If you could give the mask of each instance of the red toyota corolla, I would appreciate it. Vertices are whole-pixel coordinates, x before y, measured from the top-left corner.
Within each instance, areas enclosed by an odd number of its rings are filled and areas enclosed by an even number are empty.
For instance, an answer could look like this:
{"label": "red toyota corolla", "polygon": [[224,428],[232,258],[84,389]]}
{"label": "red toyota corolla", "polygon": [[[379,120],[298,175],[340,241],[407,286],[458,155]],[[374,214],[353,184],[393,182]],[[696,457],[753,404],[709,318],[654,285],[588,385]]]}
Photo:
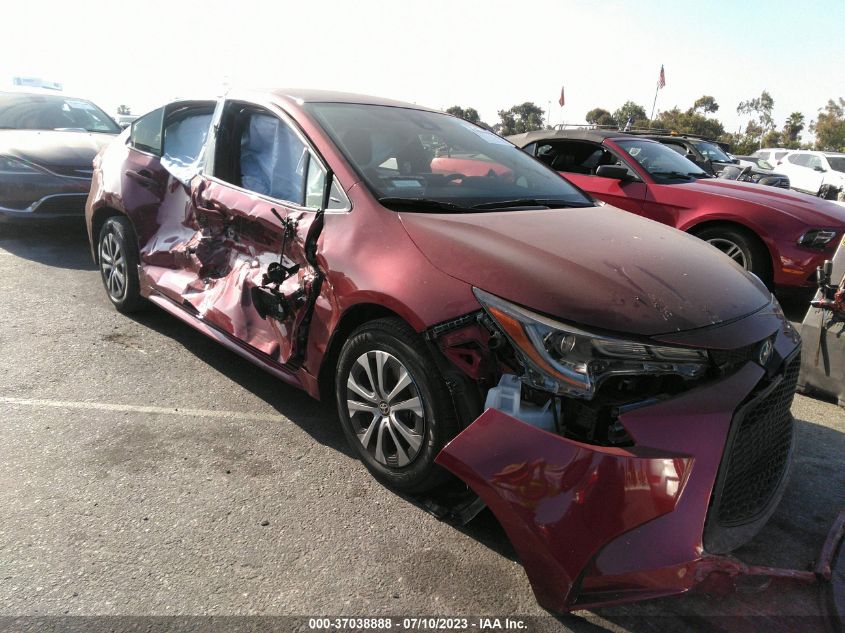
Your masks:
{"label": "red toyota corolla", "polygon": [[614,131],[574,129],[532,132],[508,137],[512,142],[562,174],[570,181],[597,198],[617,207],[691,233],[715,246],[774,289],[815,289],[816,267],[832,257],[841,236],[845,233],[845,208],[829,201],[796,192],[748,183],[714,178],[679,153],[658,142]]}
{"label": "red toyota corolla", "polygon": [[427,494],[444,486],[478,496],[479,502],[458,494],[465,519],[485,503],[505,527],[542,605],[557,610],[684,592],[713,571],[734,574],[741,568],[735,559],[719,556],[753,537],[781,497],[793,445],[790,409],[798,372],[798,337],[763,284],[716,250],[694,237],[593,200],[550,169],[491,132],[446,114],[386,100],[326,92],[279,91],[270,93],[234,93],[218,101],[178,101],[143,116],[98,156],[86,214],[92,248],[109,298],[119,311],[130,312],[150,302],[292,385],[336,402],[343,431],[357,455],[379,480],[406,493]]}

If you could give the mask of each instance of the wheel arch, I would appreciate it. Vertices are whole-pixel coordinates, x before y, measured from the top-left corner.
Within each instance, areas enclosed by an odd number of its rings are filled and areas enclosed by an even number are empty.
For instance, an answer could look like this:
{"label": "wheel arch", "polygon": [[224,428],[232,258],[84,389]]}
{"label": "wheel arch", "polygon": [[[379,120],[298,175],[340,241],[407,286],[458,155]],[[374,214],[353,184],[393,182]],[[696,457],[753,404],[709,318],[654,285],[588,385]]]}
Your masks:
{"label": "wheel arch", "polygon": [[413,328],[413,326],[397,312],[381,304],[369,303],[359,303],[349,307],[341,316],[331,335],[319,369],[318,378],[319,399],[326,403],[325,395],[333,393],[334,372],[344,343],[355,329],[368,322],[382,318],[397,318]]}
{"label": "wheel arch", "polygon": [[702,232],[708,229],[717,228],[727,228],[737,230],[741,232],[760,246],[769,256],[768,262],[769,264],[769,281],[771,281],[774,269],[777,264],[778,258],[775,246],[765,239],[753,228],[743,223],[730,219],[709,219],[684,228],[684,231],[696,237]]}
{"label": "wheel arch", "polygon": [[123,211],[107,206],[101,206],[92,213],[91,220],[91,243],[92,253],[95,263],[99,264],[99,249],[97,246],[97,242],[101,230],[103,226],[109,218],[117,216],[123,216],[135,230],[134,224],[129,216]]}

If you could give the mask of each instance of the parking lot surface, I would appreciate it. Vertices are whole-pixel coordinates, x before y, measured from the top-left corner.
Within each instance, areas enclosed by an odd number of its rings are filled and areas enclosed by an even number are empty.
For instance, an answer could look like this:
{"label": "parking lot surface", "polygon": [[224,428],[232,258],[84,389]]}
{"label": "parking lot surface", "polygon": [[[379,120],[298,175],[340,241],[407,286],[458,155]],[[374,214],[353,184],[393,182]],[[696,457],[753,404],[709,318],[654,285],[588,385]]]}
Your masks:
{"label": "parking lot surface", "polygon": [[[376,483],[350,453],[330,408],[287,386],[155,308],[132,318],[117,314],[108,301],[90,256],[82,226],[77,224],[58,227],[0,226],[0,509],[0,616],[165,615],[273,616],[284,615],[532,616],[535,630],[613,631],[756,630],[824,630],[818,587],[778,582],[762,593],[740,593],[722,597],[694,595],[554,618],[538,606],[504,533],[487,512],[462,529],[449,525]],[[735,555],[748,562],[808,570],[845,498],[845,412],[835,405],[798,396],[793,409],[798,422],[796,458],[784,501],[763,532]]]}

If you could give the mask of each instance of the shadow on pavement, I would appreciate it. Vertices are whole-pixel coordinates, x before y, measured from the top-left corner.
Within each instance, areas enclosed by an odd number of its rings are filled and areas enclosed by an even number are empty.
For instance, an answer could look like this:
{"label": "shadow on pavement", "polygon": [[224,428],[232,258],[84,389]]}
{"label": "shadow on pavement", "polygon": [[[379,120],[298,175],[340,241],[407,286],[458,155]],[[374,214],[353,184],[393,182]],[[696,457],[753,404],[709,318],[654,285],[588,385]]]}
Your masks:
{"label": "shadow on pavement", "polygon": [[0,223],[0,248],[21,258],[49,266],[73,270],[96,270],[97,266],[92,260],[85,226],[82,217],[51,222]]}
{"label": "shadow on pavement", "polygon": [[242,387],[266,402],[280,414],[299,426],[318,442],[350,457],[355,457],[348,446],[337,419],[333,404],[316,401],[302,390],[286,384],[162,310],[152,306],[145,310],[128,316],[140,324],[157,332],[181,344],[186,350]]}

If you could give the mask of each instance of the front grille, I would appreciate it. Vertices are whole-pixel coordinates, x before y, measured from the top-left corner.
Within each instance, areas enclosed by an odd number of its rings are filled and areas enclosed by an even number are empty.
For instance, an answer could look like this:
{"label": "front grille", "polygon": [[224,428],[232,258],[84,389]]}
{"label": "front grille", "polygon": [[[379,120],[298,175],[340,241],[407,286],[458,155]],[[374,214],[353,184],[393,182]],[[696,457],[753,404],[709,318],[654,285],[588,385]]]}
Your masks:
{"label": "front grille", "polygon": [[86,194],[60,194],[43,198],[32,211],[38,214],[77,215],[83,215],[85,210]]}
{"label": "front grille", "polygon": [[740,348],[725,350],[710,350],[710,355],[714,363],[721,369],[726,369],[741,365],[753,360],[757,360],[760,344],[759,342]]}
{"label": "front grille", "polygon": [[792,450],[793,419],[790,411],[796,388],[800,366],[800,354],[796,354],[789,359],[783,372],[761,387],[737,411],[734,416],[710,504],[704,534],[704,548],[712,554],[723,554],[729,552],[750,540],[772,513],[783,491]]}

